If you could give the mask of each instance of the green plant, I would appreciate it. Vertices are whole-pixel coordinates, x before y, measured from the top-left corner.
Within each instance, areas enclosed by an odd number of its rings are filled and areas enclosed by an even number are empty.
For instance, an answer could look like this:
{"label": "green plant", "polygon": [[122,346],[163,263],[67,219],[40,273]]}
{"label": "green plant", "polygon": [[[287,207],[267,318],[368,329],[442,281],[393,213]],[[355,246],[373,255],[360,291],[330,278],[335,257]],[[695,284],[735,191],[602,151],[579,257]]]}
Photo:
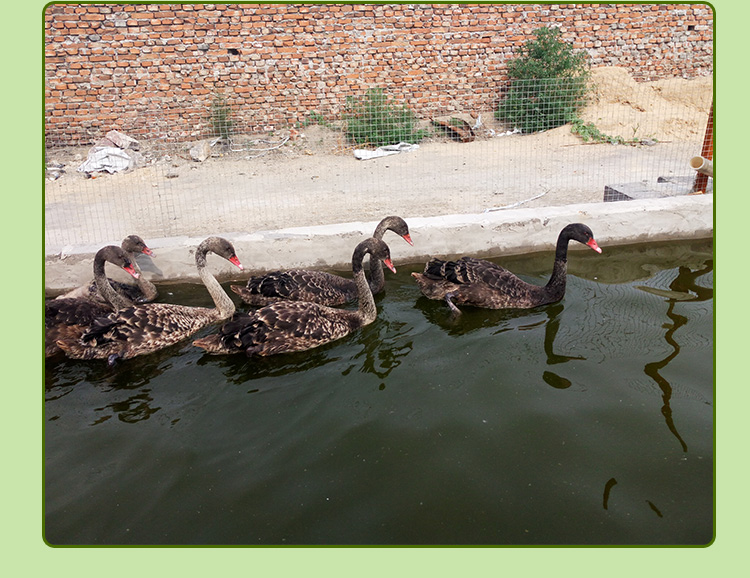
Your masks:
{"label": "green plant", "polygon": [[305,128],[309,126],[317,125],[332,129],[336,128],[321,114],[317,112],[313,111],[307,113],[303,121],[297,121],[297,128]]}
{"label": "green plant", "polygon": [[358,145],[382,146],[402,142],[416,143],[427,137],[427,131],[417,127],[418,122],[414,113],[407,107],[403,105],[398,105],[379,88],[369,89],[363,97],[347,97],[344,119],[346,123],[345,133],[350,141]]}
{"label": "green plant", "polygon": [[213,96],[210,108],[210,120],[213,136],[219,137],[226,141],[229,141],[232,131],[233,122],[231,117],[232,113],[231,108],[226,99],[226,97],[218,93]]}
{"label": "green plant", "polygon": [[612,144],[624,144],[625,140],[619,136],[611,136],[603,133],[598,129],[594,123],[585,123],[581,118],[576,118],[571,123],[571,132],[579,137],[585,142],[593,141],[594,142],[604,142]]}
{"label": "green plant", "polygon": [[572,121],[585,104],[589,77],[587,54],[573,51],[572,46],[560,39],[560,30],[544,27],[534,31],[533,36],[521,49],[521,54],[509,62],[507,70],[512,83],[506,95],[500,102],[496,111],[496,118],[512,125],[526,134],[554,128]]}
{"label": "green plant", "polygon": [[[633,136],[630,140],[620,136],[612,136],[601,132],[594,123],[585,123],[581,118],[576,118],[571,121],[571,132],[579,137],[585,142],[591,141],[595,143],[624,144],[631,145],[640,144],[644,139],[635,137],[639,127],[633,128]],[[656,139],[650,138],[649,141],[656,142]]]}

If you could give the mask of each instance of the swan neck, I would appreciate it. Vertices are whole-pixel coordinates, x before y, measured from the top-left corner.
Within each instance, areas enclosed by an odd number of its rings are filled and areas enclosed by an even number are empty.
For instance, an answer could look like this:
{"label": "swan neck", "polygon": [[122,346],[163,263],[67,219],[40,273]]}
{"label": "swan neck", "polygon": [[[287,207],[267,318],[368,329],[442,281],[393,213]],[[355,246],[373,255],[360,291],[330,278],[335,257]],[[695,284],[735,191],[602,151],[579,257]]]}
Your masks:
{"label": "swan neck", "polygon": [[378,293],[385,287],[385,280],[384,267],[382,263],[379,259],[370,256],[369,259],[370,279],[369,284],[371,291],[374,294]]}
{"label": "swan neck", "polygon": [[559,236],[557,241],[555,255],[555,261],[567,261],[568,245],[569,245],[570,237],[564,230]]}
{"label": "swan neck", "polygon": [[375,231],[374,230],[373,237],[379,240],[383,239],[385,233],[388,229],[389,224],[386,219],[377,224]]}
{"label": "swan neck", "polygon": [[207,289],[218,311],[220,319],[225,319],[231,317],[235,311],[235,307],[234,303],[220,284],[216,278],[206,267],[206,256],[207,250],[200,246],[196,254],[196,261],[199,277]]}
{"label": "swan neck", "polygon": [[567,259],[556,258],[553,266],[553,270],[550,278],[545,287],[546,291],[554,296],[560,295],[561,296],[565,293],[567,277]]}
{"label": "swan neck", "polygon": [[[375,320],[377,312],[372,291],[367,281],[362,265],[364,257],[365,251],[355,251],[352,261],[352,268],[354,281],[357,288],[358,296],[358,312],[362,318],[363,324],[368,324]],[[378,266],[381,266],[379,260],[370,256],[371,261],[376,261]]]}
{"label": "swan neck", "polygon": [[142,271],[137,262],[137,253],[130,253],[132,265],[135,270],[139,275],[136,283],[142,294],[144,300],[150,301],[154,299],[158,292],[154,284],[147,280],[143,274]]}
{"label": "swan neck", "polygon": [[117,292],[112,286],[105,274],[105,260],[97,258],[94,264],[94,279],[99,295],[117,311],[124,308],[128,307],[133,304],[126,298]]}

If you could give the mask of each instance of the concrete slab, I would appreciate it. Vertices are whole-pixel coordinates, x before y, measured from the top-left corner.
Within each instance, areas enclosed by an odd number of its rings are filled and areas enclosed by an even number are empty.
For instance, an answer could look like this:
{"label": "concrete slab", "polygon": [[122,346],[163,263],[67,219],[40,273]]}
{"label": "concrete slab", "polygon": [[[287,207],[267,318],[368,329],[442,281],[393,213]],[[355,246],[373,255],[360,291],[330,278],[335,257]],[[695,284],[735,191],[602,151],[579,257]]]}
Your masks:
{"label": "concrete slab", "polygon": [[[695,239],[713,237],[713,195],[682,196],[613,203],[596,203],[535,208],[523,208],[484,213],[412,218],[402,215],[409,224],[414,246],[410,246],[390,233],[386,235],[396,265],[424,262],[431,256],[453,257],[463,255],[487,257],[552,250],[559,231],[570,222],[583,222],[591,227],[599,244],[605,251],[608,246],[654,241]],[[377,221],[262,231],[251,233],[237,232],[222,235],[232,242],[245,268],[244,274],[222,259],[209,257],[209,266],[219,279],[246,279],[250,273],[298,267],[345,270],[349,268],[353,248],[360,240],[373,233]],[[151,259],[142,255],[138,261],[148,278],[157,283],[168,281],[197,281],[193,251],[203,238],[174,237],[146,240],[157,256]],[[89,281],[92,276],[93,256],[98,247],[66,247],[61,253],[45,255],[45,287],[51,295]]]}
{"label": "concrete slab", "polygon": [[[611,202],[637,200],[650,199],[692,194],[695,177],[660,177],[656,183],[642,182],[633,182],[605,185],[603,202]],[[713,194],[713,179],[710,179],[707,188],[708,193]]]}

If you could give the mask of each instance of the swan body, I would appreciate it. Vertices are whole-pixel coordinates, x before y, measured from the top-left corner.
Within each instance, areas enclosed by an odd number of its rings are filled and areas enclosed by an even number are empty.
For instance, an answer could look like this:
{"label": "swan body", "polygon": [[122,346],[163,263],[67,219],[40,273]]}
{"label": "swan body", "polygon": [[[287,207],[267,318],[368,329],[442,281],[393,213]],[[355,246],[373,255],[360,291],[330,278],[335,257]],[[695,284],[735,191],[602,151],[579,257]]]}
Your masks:
{"label": "swan body", "polygon": [[212,252],[228,260],[242,270],[242,266],[231,243],[220,237],[209,237],[200,244],[195,253],[196,265],[201,279],[214,301],[216,308],[195,307],[163,303],[151,303],[131,306],[98,319],[76,340],[62,340],[57,343],[68,357],[79,359],[107,359],[110,365],[118,359],[126,359],[156,351],[182,341],[209,324],[230,318],[235,310],[235,305],[216,279],[206,268],[206,254]]}
{"label": "swan body", "polygon": [[[285,271],[275,271],[262,276],[250,277],[246,286],[230,285],[231,290],[240,296],[245,303],[255,306],[261,306],[280,301],[297,301],[312,302],[330,306],[340,305],[356,300],[358,296],[358,290],[354,280],[321,271],[301,269],[294,269]],[[390,216],[383,219],[376,228],[373,237],[381,241],[386,231],[391,230],[413,245],[409,232],[408,226],[404,220],[397,216]],[[386,281],[380,260],[370,258],[370,288],[373,294],[377,294],[383,290]]]}
{"label": "swan body", "polygon": [[[122,241],[121,247],[129,256],[135,270],[139,275],[135,285],[108,279],[115,291],[127,299],[131,304],[152,302],[159,294],[155,286],[143,276],[136,260],[136,255],[141,253],[150,256],[154,255],[152,251],[141,237],[137,235],[130,235]],[[85,299],[102,303],[106,303],[101,296],[93,279],[89,284],[81,286],[57,297],[56,299],[78,298]]]}
{"label": "swan body", "polygon": [[460,312],[455,305],[468,305],[488,309],[529,308],[559,301],[564,297],[566,287],[568,242],[573,239],[601,253],[590,228],[580,223],[574,223],[563,228],[558,237],[552,274],[547,284],[540,286],[525,282],[506,269],[491,262],[470,257],[464,257],[456,261],[430,260],[426,265],[423,273],[412,273],[423,295],[431,299],[445,300],[454,313]]}
{"label": "swan body", "polygon": [[94,285],[97,290],[99,299],[95,300],[81,297],[56,298],[45,304],[45,357],[51,357],[61,351],[56,342],[62,339],[77,339],[98,318],[128,306],[132,303],[113,288],[105,273],[105,263],[109,262],[120,267],[138,280],[139,274],[126,252],[119,247],[110,245],[102,248],[96,253],[94,260]]}
{"label": "swan body", "polygon": [[248,314],[239,314],[222,326],[219,332],[194,341],[194,345],[202,348],[211,354],[245,353],[249,355],[265,356],[307,350],[341,338],[373,322],[376,318],[377,312],[371,289],[367,282],[362,264],[365,255],[369,253],[371,260],[382,262],[395,273],[388,247],[382,240],[371,238],[359,243],[353,252],[352,263],[353,276],[358,292],[358,310],[343,310],[312,302],[290,301],[278,301]]}

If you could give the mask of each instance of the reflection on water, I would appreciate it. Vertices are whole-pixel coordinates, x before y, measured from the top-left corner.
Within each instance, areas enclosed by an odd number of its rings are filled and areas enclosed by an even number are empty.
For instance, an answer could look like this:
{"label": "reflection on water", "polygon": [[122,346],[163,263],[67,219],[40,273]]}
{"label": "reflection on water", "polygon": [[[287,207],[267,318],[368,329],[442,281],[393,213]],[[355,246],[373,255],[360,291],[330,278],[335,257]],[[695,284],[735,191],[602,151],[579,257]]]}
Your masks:
{"label": "reflection on water", "polygon": [[680,353],[680,347],[674,339],[673,335],[676,330],[687,323],[687,318],[674,313],[674,302],[670,302],[668,306],[667,315],[673,322],[665,334],[665,340],[669,345],[673,347],[673,352],[662,360],[647,364],[644,368],[644,372],[657,383],[662,392],[663,405],[661,411],[665,418],[666,424],[669,429],[677,439],[682,447],[683,451],[687,452],[687,445],[678,432],[674,422],[670,402],[672,395],[672,388],[668,381],[659,374],[659,370],[664,368]]}
{"label": "reflection on water", "polygon": [[159,410],[159,407],[151,407],[151,404],[154,400],[148,391],[144,390],[126,398],[126,399],[113,402],[103,407],[96,408],[96,412],[105,412],[105,414],[96,420],[92,425],[97,425],[106,421],[115,415],[122,421],[128,423],[133,423],[147,419]]}
{"label": "reflection on water", "polygon": [[228,355],[210,355],[197,351],[201,355],[197,361],[197,366],[211,366],[220,368],[227,381],[237,385],[244,385],[251,381],[269,378],[277,378],[303,372],[337,363],[342,357],[335,355],[335,344],[329,344],[306,352],[297,352],[271,357],[248,357],[244,354]]}
{"label": "reflection on water", "polygon": [[544,350],[547,357],[547,365],[563,363],[573,360],[585,360],[584,356],[577,356],[559,355],[554,352],[554,342],[560,327],[560,315],[564,309],[563,304],[556,304],[547,308],[547,312],[548,318],[545,329],[544,344]]}
{"label": "reflection on water", "polygon": [[[661,360],[646,364],[644,371],[649,377],[655,381],[661,390],[663,403],[661,410],[668,428],[679,442],[684,452],[687,452],[688,448],[686,443],[677,430],[670,405],[673,391],[671,385],[660,373],[680,352],[680,346],[674,337],[675,332],[681,327],[688,323],[688,318],[675,312],[675,304],[686,300],[705,301],[713,298],[713,289],[696,284],[698,278],[713,271],[713,261],[709,260],[700,268],[695,271],[683,266],[679,267],[677,277],[669,286],[671,293],[667,300],[667,308],[666,315],[673,322],[666,326],[666,331],[664,339],[672,349],[671,353]],[[638,287],[643,290],[651,290],[646,287]]]}
{"label": "reflection on water", "polygon": [[[546,362],[549,365],[565,363],[574,360],[585,360],[586,358],[582,356],[577,356],[559,355],[554,352],[554,342],[560,326],[560,315],[564,309],[563,304],[554,304],[547,307],[547,311],[548,318],[545,325],[544,342],[544,351],[547,357]],[[557,374],[548,370],[543,372],[542,376],[544,381],[551,386],[557,389],[568,389],[572,384],[570,380]]]}
{"label": "reflection on water", "polygon": [[617,484],[617,480],[614,478],[610,478],[605,485],[603,499],[603,507],[606,511],[608,509],[608,505],[611,489]]}
{"label": "reflection on water", "polygon": [[398,321],[376,321],[374,327],[368,328],[377,330],[377,337],[372,337],[365,342],[360,352],[353,356],[352,361],[358,360],[360,365],[353,363],[342,372],[343,377],[356,370],[373,374],[384,380],[390,373],[400,365],[402,360],[413,350],[413,339],[410,335],[412,326],[406,323]]}
{"label": "reflection on water", "polygon": [[542,376],[544,381],[551,386],[557,389],[566,389],[573,385],[571,381],[553,372],[549,371],[544,371]]}
{"label": "reflection on water", "polygon": [[[45,373],[45,534],[53,543],[152,544],[703,544],[712,538],[712,386],[713,264],[710,244],[609,249],[602,255],[575,254],[567,294],[562,302],[523,311],[493,311],[468,308],[456,319],[443,303],[422,298],[404,265],[389,279],[374,323],[341,340],[310,351],[265,358],[206,355],[189,342],[111,367],[99,361],[64,361],[48,364]],[[551,255],[505,258],[501,263],[531,282],[545,283]],[[206,297],[200,287],[173,285],[163,298],[204,306]]]}
{"label": "reflection on water", "polygon": [[148,419],[161,409],[157,406],[152,408],[153,398],[147,385],[172,368],[172,361],[177,351],[177,347],[172,347],[147,356],[136,358],[127,364],[121,363],[112,368],[100,363],[76,363],[70,360],[60,361],[54,364],[55,371],[45,371],[45,400],[49,402],[68,394],[83,383],[93,383],[100,391],[111,393],[112,399],[104,405],[92,408],[97,416],[89,425],[98,425],[113,417],[127,423],[133,423]]}

